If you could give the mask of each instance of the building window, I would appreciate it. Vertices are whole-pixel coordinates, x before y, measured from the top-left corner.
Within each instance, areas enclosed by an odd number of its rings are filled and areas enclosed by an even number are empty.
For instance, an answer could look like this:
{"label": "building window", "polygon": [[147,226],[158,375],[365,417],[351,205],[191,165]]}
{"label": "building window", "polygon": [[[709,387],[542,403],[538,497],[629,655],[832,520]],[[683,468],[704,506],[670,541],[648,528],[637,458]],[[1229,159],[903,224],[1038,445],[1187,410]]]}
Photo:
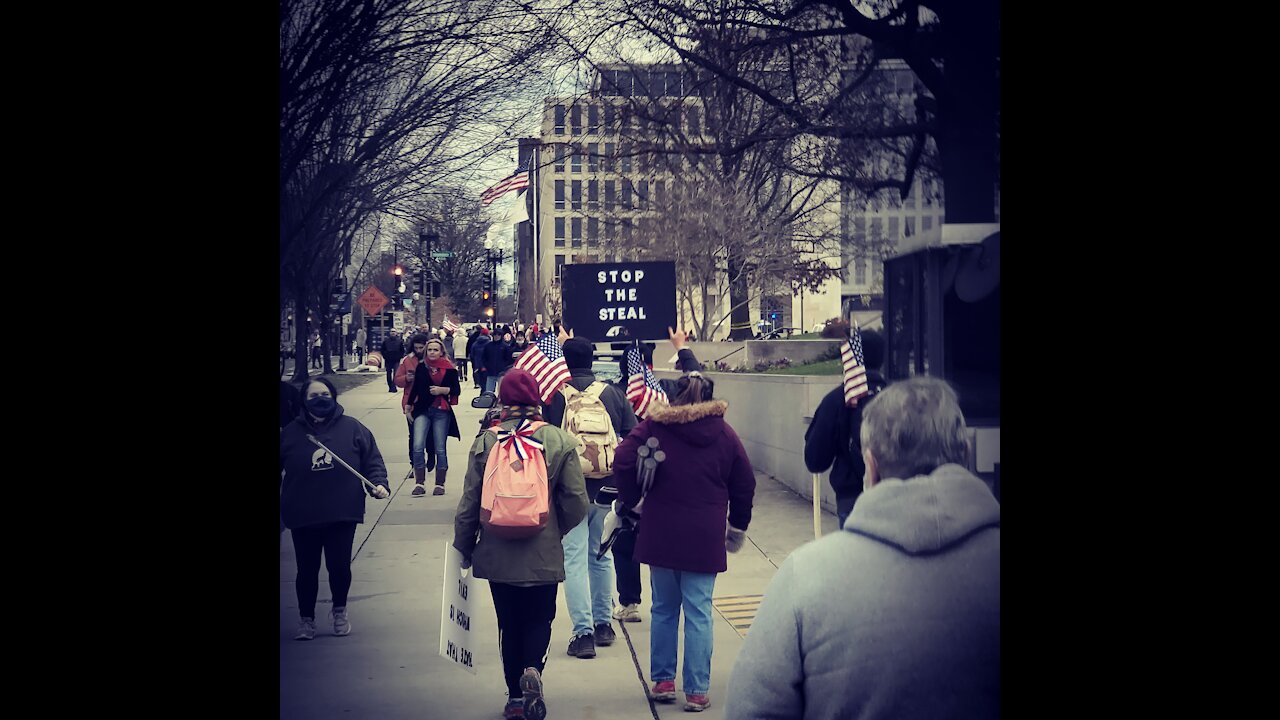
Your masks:
{"label": "building window", "polygon": [[571,220],[571,247],[576,248],[581,248],[582,228],[582,218],[578,217],[573,217]]}
{"label": "building window", "polygon": [[654,182],[654,195],[656,207],[660,209],[664,206],[665,198],[665,184],[663,180],[659,180]]}
{"label": "building window", "polygon": [[891,242],[896,242],[899,237],[899,218],[895,217],[890,217],[888,220],[888,235],[887,239]]}
{"label": "building window", "polygon": [[872,219],[870,229],[870,239],[874,242],[879,242],[884,240],[883,225],[883,219],[878,217]]}
{"label": "building window", "polygon": [[909,237],[915,235],[915,217],[908,217],[904,218],[905,226],[904,236]]}
{"label": "building window", "polygon": [[554,172],[565,172],[565,159],[566,149],[564,145],[555,145],[554,162]]}
{"label": "building window", "polygon": [[682,97],[681,82],[681,78],[680,73],[676,72],[664,72],[665,86],[665,95],[671,97]]}
{"label": "building window", "polygon": [[556,105],[555,110],[554,133],[560,135],[565,134],[565,105]]}
{"label": "building window", "polygon": [[621,207],[625,210],[630,210],[633,208],[632,201],[632,193],[633,187],[630,179],[625,177],[622,179],[621,196]]}
{"label": "building window", "polygon": [[555,247],[565,247],[565,218],[562,216],[558,216],[554,218],[555,228]]}
{"label": "building window", "polygon": [[565,180],[556,180],[554,186],[554,209],[561,210],[565,209]]}
{"label": "building window", "polygon": [[567,257],[563,254],[555,254],[555,264],[554,277],[556,282],[558,283],[562,281],[563,269]]}
{"label": "building window", "polygon": [[865,236],[866,221],[864,216],[858,216],[854,218],[854,232],[853,239],[855,243],[860,244],[864,242],[866,234]]}
{"label": "building window", "polygon": [[700,117],[698,107],[690,107],[688,110],[688,132],[690,136],[697,136],[701,134]]}
{"label": "building window", "polygon": [[623,174],[632,172],[632,159],[630,147],[627,143],[621,143],[619,145],[620,165],[621,171]]}
{"label": "building window", "polygon": [[606,219],[604,223],[604,236],[607,242],[611,242],[616,236],[616,221]]}
{"label": "building window", "polygon": [[579,173],[582,172],[582,155],[578,152],[575,151],[570,158],[570,166],[571,172]]}
{"label": "building window", "polygon": [[588,181],[587,196],[589,210],[597,210],[599,207],[599,182],[593,178],[592,180]]}
{"label": "building window", "polygon": [[588,172],[597,172],[599,168],[600,144],[596,143],[588,144]]}
{"label": "building window", "polygon": [[586,243],[588,247],[592,246],[596,243],[599,236],[599,222],[597,217],[588,217]]}
{"label": "building window", "polygon": [[570,115],[570,130],[572,135],[582,135],[583,131],[581,113],[581,106],[575,105],[571,108]]}
{"label": "building window", "polygon": [[648,176],[651,171],[651,155],[646,152],[641,152],[637,158],[638,172],[642,175]]}
{"label": "building window", "polygon": [[575,210],[582,210],[582,180],[573,180],[571,187],[571,208]]}
{"label": "building window", "polygon": [[916,198],[919,194],[920,182],[917,178],[913,183],[909,194],[905,202],[905,207],[908,209],[914,209],[916,206]]}
{"label": "building window", "polygon": [[614,210],[616,198],[616,184],[615,180],[606,180],[604,188],[604,210],[609,211]]}
{"label": "building window", "polygon": [[922,221],[921,228],[922,232],[926,232],[931,230],[933,220],[932,216],[927,215],[922,217]]}
{"label": "building window", "polygon": [[625,246],[630,247],[633,245],[633,228],[629,220],[624,220],[622,226],[622,238]]}
{"label": "building window", "polygon": [[609,173],[614,172],[614,157],[616,153],[616,147],[615,143],[606,143],[604,155],[601,160],[601,167],[604,172]]}
{"label": "building window", "polygon": [[863,258],[859,258],[855,260],[855,284],[860,285],[864,285],[866,282],[866,260]]}
{"label": "building window", "polygon": [[616,107],[607,101],[604,105],[604,113],[603,122],[605,135],[611,135],[616,134]]}
{"label": "building window", "polygon": [[600,110],[599,105],[592,104],[588,106],[588,134],[593,135],[599,134],[600,128]]}
{"label": "building window", "polygon": [[636,201],[637,209],[644,211],[648,209],[648,181],[643,179],[638,182],[636,189]]}

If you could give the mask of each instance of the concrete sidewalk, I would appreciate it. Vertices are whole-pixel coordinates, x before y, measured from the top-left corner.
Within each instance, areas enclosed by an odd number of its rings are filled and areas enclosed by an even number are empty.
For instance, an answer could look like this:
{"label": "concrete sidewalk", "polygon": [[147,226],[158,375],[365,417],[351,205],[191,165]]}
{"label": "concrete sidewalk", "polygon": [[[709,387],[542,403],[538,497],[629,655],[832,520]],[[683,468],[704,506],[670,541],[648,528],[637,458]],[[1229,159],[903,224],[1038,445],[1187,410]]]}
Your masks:
{"label": "concrete sidewalk", "polygon": [[[492,598],[483,579],[472,581],[473,633],[493,638],[474,649],[475,676],[438,655],[445,542],[451,541],[465,458],[483,411],[469,407],[477,393],[467,381],[456,412],[463,440],[449,439],[447,495],[414,497],[405,420],[400,411],[399,394],[388,393],[383,382],[371,382],[338,397],[346,412],[372,429],[388,468],[393,495],[386,501],[368,500],[365,523],[357,527],[352,569],[354,578],[348,602],[352,634],[335,638],[328,616],[331,606],[326,573],[322,567],[315,640],[308,642],[291,640],[298,620],[294,583],[296,570],[290,533],[282,534],[280,579],[281,715],[282,720],[469,718],[500,718],[505,698]],[[646,690],[649,680],[649,584],[647,567],[642,566],[642,623],[613,623],[619,639],[587,661],[565,655],[572,627],[561,589],[545,677],[548,718],[631,720],[684,716],[682,693],[675,704],[650,704]],[[813,538],[811,503],[758,472],[753,517],[743,551],[729,555],[728,571],[718,576],[714,597],[761,595],[776,569],[791,551]],[[746,632],[716,612],[710,708],[699,717],[722,719],[727,681]],[[823,513],[823,533],[835,531],[835,516]],[[749,623],[748,613],[729,613],[739,627]]]}

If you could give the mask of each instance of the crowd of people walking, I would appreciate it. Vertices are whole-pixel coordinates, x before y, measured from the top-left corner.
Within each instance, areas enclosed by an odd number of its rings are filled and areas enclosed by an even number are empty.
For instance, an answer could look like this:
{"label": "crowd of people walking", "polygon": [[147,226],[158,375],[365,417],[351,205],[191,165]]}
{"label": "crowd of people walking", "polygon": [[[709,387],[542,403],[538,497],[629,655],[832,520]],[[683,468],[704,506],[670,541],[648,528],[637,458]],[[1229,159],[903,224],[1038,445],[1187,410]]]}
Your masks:
{"label": "crowd of people walking", "polygon": [[[618,639],[613,623],[644,621],[640,564],[650,568],[649,695],[656,702],[674,702],[682,690],[686,712],[710,708],[715,625],[712,600],[717,578],[743,544],[754,513],[755,474],[747,452],[682,332],[670,331],[682,377],[661,380],[658,401],[642,406],[626,390],[637,365],[624,356],[616,384],[599,380],[592,368],[596,353],[592,341],[556,330],[569,379],[550,392],[517,362],[549,327],[475,326],[464,341],[451,331],[390,335],[379,346],[389,392],[400,391],[415,496],[446,494],[448,438],[463,439],[454,410],[466,381],[496,404],[470,445],[459,488],[452,543],[476,577],[487,579],[494,604],[507,697],[501,716],[542,720],[548,713],[544,682],[560,583],[573,629],[563,645],[568,656],[587,661]],[[999,717],[999,504],[983,482],[966,469],[965,419],[947,382],[925,376],[889,384],[878,371],[884,355],[883,338],[870,331],[861,337],[870,386],[859,402],[850,404],[843,386],[825,396],[803,438],[805,463],[813,473],[830,470],[841,530],[792,553],[774,577],[729,679],[728,717]],[[320,557],[328,567],[334,635],[352,632],[346,607],[354,526],[363,521],[365,498],[389,495],[385,463],[369,428],[344,414],[333,383],[318,377],[296,394],[281,383],[281,529],[290,528],[297,562],[298,641],[314,638]],[[635,345],[641,367],[652,372],[653,345]],[[929,633],[938,627],[951,627],[943,640]]]}

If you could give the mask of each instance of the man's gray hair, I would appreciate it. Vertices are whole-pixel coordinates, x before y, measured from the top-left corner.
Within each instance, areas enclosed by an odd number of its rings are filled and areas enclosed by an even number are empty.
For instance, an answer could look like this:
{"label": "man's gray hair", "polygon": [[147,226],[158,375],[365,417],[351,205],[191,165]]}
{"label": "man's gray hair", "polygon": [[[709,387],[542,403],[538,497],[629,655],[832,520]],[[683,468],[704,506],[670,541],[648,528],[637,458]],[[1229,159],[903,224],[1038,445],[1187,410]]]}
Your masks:
{"label": "man's gray hair", "polygon": [[905,479],[930,473],[939,466],[949,463],[964,464],[967,458],[967,430],[955,391],[943,380],[927,376],[919,376],[890,384],[871,399],[863,409],[860,433],[861,447],[871,452],[877,463],[880,477]]}

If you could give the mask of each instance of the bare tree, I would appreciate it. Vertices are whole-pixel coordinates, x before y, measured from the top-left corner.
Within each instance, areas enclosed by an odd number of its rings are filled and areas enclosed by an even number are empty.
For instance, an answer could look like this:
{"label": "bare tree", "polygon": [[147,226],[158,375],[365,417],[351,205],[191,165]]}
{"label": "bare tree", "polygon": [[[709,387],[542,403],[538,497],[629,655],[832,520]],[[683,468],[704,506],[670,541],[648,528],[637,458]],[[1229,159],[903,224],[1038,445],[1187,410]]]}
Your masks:
{"label": "bare tree", "polygon": [[[535,97],[540,89],[529,80],[560,50],[550,39],[566,14],[553,12],[534,18],[518,0],[281,0],[280,137],[280,277],[284,294],[293,299],[300,318],[321,299],[346,262],[353,237],[376,212],[406,218],[419,197],[434,186],[464,179],[483,158],[503,149],[499,140],[535,106],[509,102],[523,92]],[[298,381],[306,377],[306,368],[299,363]]]}
{"label": "bare tree", "polygon": [[[461,187],[444,189],[419,199],[412,213],[423,221],[410,230],[400,232],[395,239],[399,257],[408,259],[408,271],[414,273],[427,269],[429,277],[440,283],[442,294],[460,321],[478,318],[482,309],[481,289],[487,268],[484,240],[493,222],[492,217],[475,196]],[[424,231],[437,235],[430,252],[451,252],[452,256],[445,258],[432,258],[419,238]],[[433,308],[433,315],[442,316],[438,309]],[[433,326],[439,324],[429,319]]]}

